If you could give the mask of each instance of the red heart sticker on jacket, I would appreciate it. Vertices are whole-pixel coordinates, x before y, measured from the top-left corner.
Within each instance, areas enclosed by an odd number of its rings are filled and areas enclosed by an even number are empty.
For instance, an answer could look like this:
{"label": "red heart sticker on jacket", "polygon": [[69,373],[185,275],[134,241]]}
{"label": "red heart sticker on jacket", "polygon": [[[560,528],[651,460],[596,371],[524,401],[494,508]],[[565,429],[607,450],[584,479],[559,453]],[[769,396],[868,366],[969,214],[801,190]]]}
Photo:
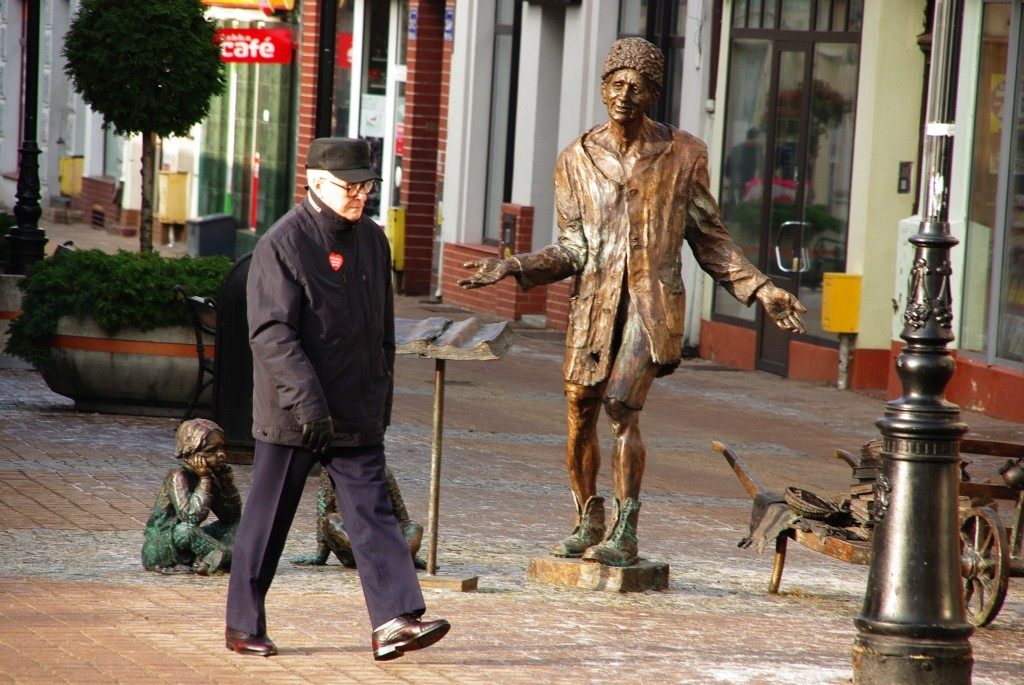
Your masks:
{"label": "red heart sticker on jacket", "polygon": [[338,271],[342,266],[344,262],[343,256],[339,253],[331,252],[329,255],[329,262],[333,270]]}

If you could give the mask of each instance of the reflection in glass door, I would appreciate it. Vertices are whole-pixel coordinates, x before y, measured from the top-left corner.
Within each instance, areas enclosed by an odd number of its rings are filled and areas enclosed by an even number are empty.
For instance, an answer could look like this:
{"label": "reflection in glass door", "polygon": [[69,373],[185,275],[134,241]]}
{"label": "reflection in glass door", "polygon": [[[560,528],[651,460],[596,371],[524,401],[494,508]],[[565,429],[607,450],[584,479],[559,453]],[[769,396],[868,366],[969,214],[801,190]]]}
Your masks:
{"label": "reflection in glass door", "polygon": [[[856,44],[738,38],[731,43],[728,104],[725,127],[725,158],[719,195],[723,219],[735,242],[776,284],[794,293],[808,309],[805,319],[809,336],[835,345],[836,336],[821,329],[821,289],[825,272],[845,272],[850,183],[859,49]],[[763,320],[760,308],[745,308],[723,293],[716,293],[714,311],[717,318],[756,322],[758,333],[758,368],[780,374],[786,372],[789,334],[781,333],[771,320]]]}
{"label": "reflection in glass door", "polygon": [[[802,173],[805,169],[806,141],[807,93],[805,87],[809,62],[806,46],[781,46],[776,55],[772,93],[773,112],[767,134],[764,174],[759,185],[755,182],[745,195],[748,201],[761,200],[762,206],[767,208],[767,216],[761,215],[762,225],[768,228],[764,271],[777,286],[800,296],[800,277],[810,266],[803,240],[809,229],[803,210],[806,196]],[[788,364],[789,334],[782,331],[759,309],[757,314],[761,329],[758,338],[758,368],[784,375]]]}
{"label": "reflection in glass door", "polygon": [[401,171],[406,71],[406,58],[409,0],[380,1],[358,0],[341,6],[338,19],[338,55],[335,82],[334,135],[362,138],[370,143],[373,163],[383,179],[379,188],[371,194],[365,212],[382,224],[388,209],[399,204],[402,175]]}

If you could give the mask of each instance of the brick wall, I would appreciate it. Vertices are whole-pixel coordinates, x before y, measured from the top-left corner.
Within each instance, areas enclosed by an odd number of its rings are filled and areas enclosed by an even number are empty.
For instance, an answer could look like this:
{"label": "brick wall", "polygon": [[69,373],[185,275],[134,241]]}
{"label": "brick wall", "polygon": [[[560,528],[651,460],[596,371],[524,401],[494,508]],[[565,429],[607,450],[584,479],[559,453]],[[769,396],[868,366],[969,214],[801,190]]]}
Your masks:
{"label": "brick wall", "polygon": [[[539,286],[523,292],[512,277],[491,286],[470,290],[463,289],[456,284],[458,280],[471,274],[473,270],[462,266],[468,261],[499,256],[498,246],[445,243],[444,248],[442,295],[444,302],[480,312],[486,312],[518,321],[525,315],[542,315],[546,313],[548,293],[548,286]],[[502,215],[510,214],[515,217],[516,228],[511,253],[516,254],[531,252],[534,212],[532,207],[507,203],[502,203],[501,208]]]}
{"label": "brick wall", "polygon": [[[437,182],[435,212],[436,234],[440,235],[440,224],[442,217],[444,188],[443,183],[446,165],[446,151],[448,107],[450,90],[451,66],[454,42],[447,40],[442,41],[442,66],[440,84],[440,100],[437,124],[438,128]],[[431,280],[431,293],[439,291],[437,269],[432,269]],[[446,0],[445,7],[455,12],[456,0]],[[435,242],[435,249],[443,252],[443,247],[439,242]],[[435,255],[435,260],[439,260],[440,255]]]}
{"label": "brick wall", "polygon": [[105,230],[108,226],[112,227],[120,223],[120,210],[115,200],[116,183],[114,178],[106,176],[82,177],[82,193],[72,198],[72,209],[81,212],[82,222],[95,228]]}
{"label": "brick wall", "polygon": [[403,288],[409,294],[424,294],[430,291],[432,276],[438,181],[439,120],[443,95],[439,87],[444,71],[444,6],[432,1],[412,0],[410,8],[417,11],[417,38],[408,40],[403,161],[403,176],[400,203],[406,209]]}
{"label": "brick wall", "polygon": [[703,320],[701,324],[699,356],[714,362],[747,370],[754,370],[756,366],[756,354],[757,334],[753,329],[731,325],[719,322]]}
{"label": "brick wall", "polygon": [[299,63],[299,95],[296,142],[296,151],[295,202],[300,202],[306,195],[305,161],[309,144],[315,136],[316,118],[316,102],[317,68],[319,45],[319,10],[320,0],[301,0],[301,16],[298,57]]}

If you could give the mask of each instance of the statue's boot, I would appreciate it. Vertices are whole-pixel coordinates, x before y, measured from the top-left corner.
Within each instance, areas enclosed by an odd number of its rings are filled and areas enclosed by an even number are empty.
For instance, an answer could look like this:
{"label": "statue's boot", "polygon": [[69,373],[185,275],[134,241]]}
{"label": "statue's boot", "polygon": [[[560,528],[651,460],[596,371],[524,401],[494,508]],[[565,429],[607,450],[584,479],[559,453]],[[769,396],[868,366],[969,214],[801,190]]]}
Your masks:
{"label": "statue's boot", "polygon": [[622,503],[617,498],[613,502],[613,513],[614,523],[601,542],[587,549],[581,556],[584,561],[619,567],[631,565],[637,561],[638,545],[636,534],[640,502],[633,498],[626,498]]}
{"label": "statue's boot", "polygon": [[222,569],[225,555],[221,550],[215,549],[205,555],[194,564],[194,572],[199,575],[211,575]]}
{"label": "statue's boot", "polygon": [[204,528],[185,522],[179,522],[172,531],[172,539],[175,546],[180,552],[193,558],[192,568],[194,573],[202,575],[209,575],[230,568],[231,554],[231,548],[209,534]]}
{"label": "statue's boot", "polygon": [[601,540],[605,532],[605,517],[604,498],[591,496],[582,507],[578,496],[573,491],[573,496],[577,513],[576,525],[568,537],[552,546],[550,553],[554,557],[573,558],[579,558],[585,550]]}

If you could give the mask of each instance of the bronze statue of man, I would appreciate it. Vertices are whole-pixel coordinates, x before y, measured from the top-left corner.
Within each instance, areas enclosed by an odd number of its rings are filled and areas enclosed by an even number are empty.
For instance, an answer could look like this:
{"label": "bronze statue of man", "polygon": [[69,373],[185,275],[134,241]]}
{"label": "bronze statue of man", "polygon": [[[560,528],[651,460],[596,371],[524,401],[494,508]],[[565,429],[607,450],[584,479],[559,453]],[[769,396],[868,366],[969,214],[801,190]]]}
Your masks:
{"label": "bronze statue of man", "polygon": [[[803,333],[803,306],[789,293],[777,287],[745,257],[728,235],[709,187],[706,145],[695,136],[649,119],[644,112],[658,99],[663,84],[664,60],[659,48],[641,38],[625,38],[612,44],[603,67],[601,92],[611,120],[584,133],[559,154],[554,175],[559,232],[558,242],[531,253],[472,261],[464,265],[478,271],[457,283],[466,289],[489,285],[511,275],[524,290],[576,275],[575,292],[571,300],[563,370],[568,408],[567,465],[576,506],[576,524],[569,536],[552,547],[550,554],[621,567],[636,562],[639,494],[647,454],[638,427],[639,415],[654,378],[672,372],[680,362],[683,340],[685,301],[681,252],[684,240],[689,243],[699,265],[736,299],[749,306],[756,298],[782,330]],[[611,466],[615,495],[611,519],[606,528],[603,498],[597,496],[596,479],[601,462],[596,423],[603,403],[615,435]]]}

